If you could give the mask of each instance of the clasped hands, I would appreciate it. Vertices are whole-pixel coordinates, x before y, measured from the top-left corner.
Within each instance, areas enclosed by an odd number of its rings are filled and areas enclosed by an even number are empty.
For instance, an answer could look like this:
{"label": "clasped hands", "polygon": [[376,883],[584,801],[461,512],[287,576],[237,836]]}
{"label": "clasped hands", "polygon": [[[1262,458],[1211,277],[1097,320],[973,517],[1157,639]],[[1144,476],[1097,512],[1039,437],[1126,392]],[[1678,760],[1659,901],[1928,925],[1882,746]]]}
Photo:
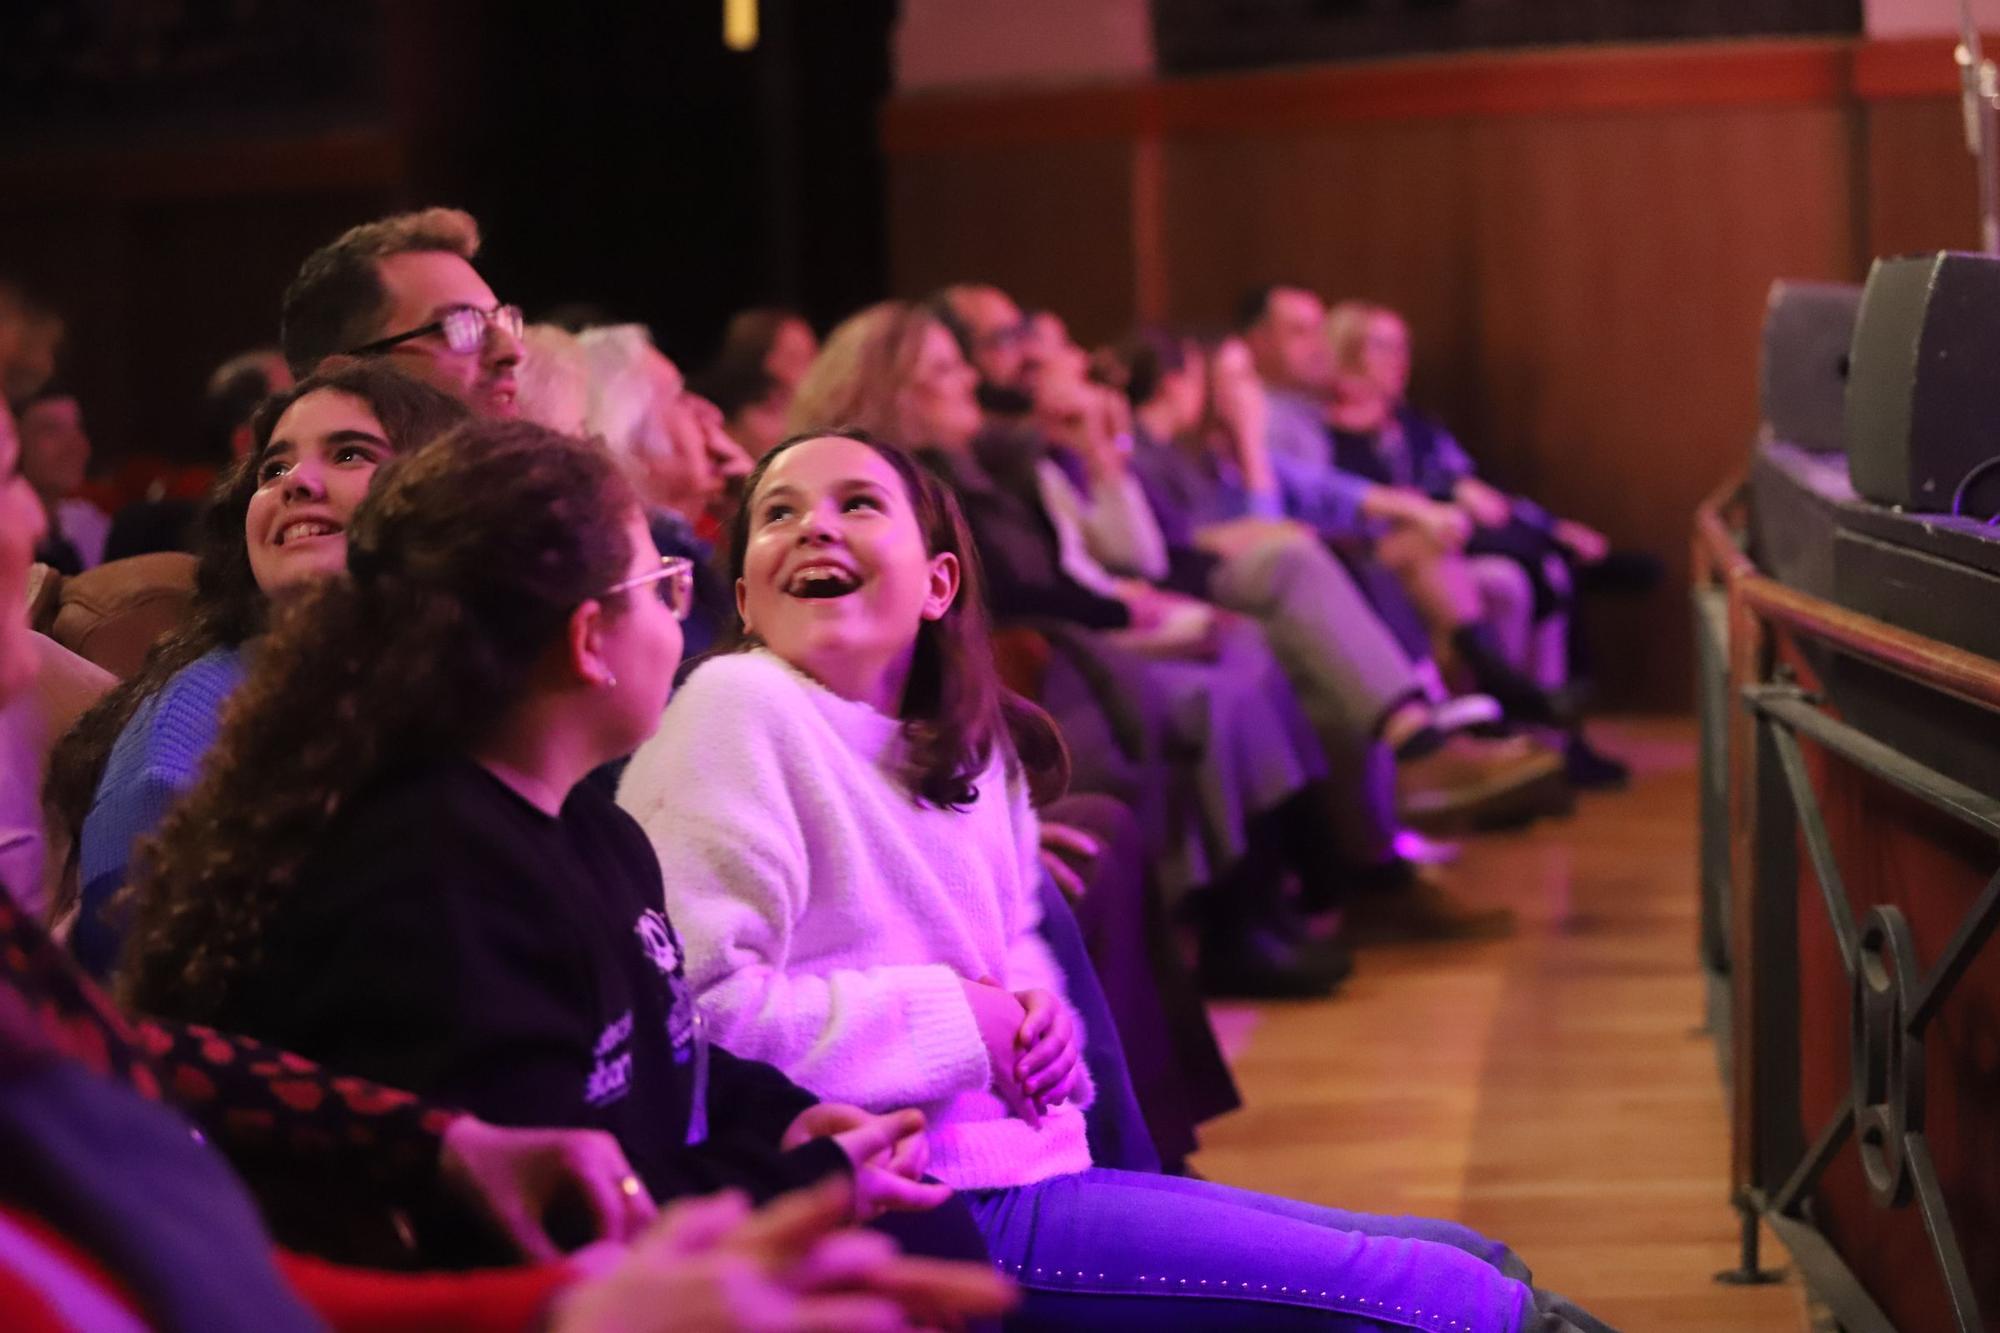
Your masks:
{"label": "clasped hands", "polygon": [[1038,1128],[1050,1108],[1067,1100],[1080,1090],[1083,1076],[1076,1024],[1062,998],[1042,988],[1009,993],[988,976],[976,981],[961,981],[988,1054],[994,1091],[1017,1117]]}

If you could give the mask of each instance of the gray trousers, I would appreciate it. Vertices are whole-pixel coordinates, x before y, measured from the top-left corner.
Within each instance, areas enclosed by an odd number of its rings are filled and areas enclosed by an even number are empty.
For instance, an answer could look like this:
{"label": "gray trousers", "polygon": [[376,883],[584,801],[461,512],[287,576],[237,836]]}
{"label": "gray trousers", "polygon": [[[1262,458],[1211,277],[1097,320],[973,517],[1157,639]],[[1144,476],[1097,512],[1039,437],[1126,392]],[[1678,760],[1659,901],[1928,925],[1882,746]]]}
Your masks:
{"label": "gray trousers", "polygon": [[1281,806],[1308,785],[1328,778],[1328,761],[1288,679],[1259,628],[1246,620],[1225,619],[1215,660],[1141,657],[1145,686],[1158,691],[1165,706],[1170,754],[1188,757],[1178,789],[1183,799],[1185,837],[1171,847],[1162,875],[1172,893],[1216,881],[1250,849],[1250,821]]}
{"label": "gray trousers", "polygon": [[1423,695],[1422,684],[1406,652],[1373,609],[1342,563],[1317,541],[1303,535],[1275,534],[1223,560],[1210,583],[1215,602],[1255,618],[1289,679],[1327,757],[1341,846],[1356,861],[1371,862],[1386,858],[1395,829],[1393,759],[1375,737],[1382,722],[1396,706]]}

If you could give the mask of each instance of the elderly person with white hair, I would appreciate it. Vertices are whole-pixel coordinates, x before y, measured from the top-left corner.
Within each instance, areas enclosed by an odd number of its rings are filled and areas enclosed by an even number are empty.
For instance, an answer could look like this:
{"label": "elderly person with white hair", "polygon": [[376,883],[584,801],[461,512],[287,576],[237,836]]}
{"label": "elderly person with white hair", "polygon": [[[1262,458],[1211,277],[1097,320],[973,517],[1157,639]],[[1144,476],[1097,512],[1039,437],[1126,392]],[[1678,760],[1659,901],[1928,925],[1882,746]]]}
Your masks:
{"label": "elderly person with white hair", "polygon": [[588,329],[575,338],[589,377],[583,431],[596,436],[625,464],[647,508],[654,541],[663,554],[688,556],[695,565],[695,607],[684,626],[687,660],[691,662],[708,650],[734,613],[732,592],[712,569],[712,540],[751,462],[724,430],[720,410],[688,389],[679,368],[655,347],[644,326],[629,324]]}

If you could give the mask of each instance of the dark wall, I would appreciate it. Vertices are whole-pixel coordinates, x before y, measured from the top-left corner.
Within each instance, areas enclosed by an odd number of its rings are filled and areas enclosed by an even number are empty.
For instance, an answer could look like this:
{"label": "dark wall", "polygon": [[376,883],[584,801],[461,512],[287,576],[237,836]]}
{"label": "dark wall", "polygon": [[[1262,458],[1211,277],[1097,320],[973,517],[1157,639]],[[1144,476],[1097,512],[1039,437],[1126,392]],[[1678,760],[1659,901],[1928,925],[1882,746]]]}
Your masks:
{"label": "dark wall", "polygon": [[1855,35],[1862,31],[1862,0],[1152,0],[1161,72],[1182,74],[1327,60],[1491,48],[1813,33]]}
{"label": "dark wall", "polygon": [[468,114],[444,132],[438,187],[477,212],[491,237],[488,267],[496,284],[534,313],[560,303],[585,302],[652,325],[668,353],[697,364],[709,354],[728,314],[752,302],[783,301],[828,323],[883,291],[882,176],[874,116],[888,86],[889,0],[831,6],[764,0],[760,44],[745,54],[721,46],[719,4],[596,7],[564,12],[560,30],[552,32],[546,5],[514,4],[481,8]]}
{"label": "dark wall", "polygon": [[535,312],[580,300],[653,325],[664,347],[693,367],[709,354],[729,312],[754,301],[790,301],[825,323],[882,294],[885,285],[878,105],[886,93],[893,0],[762,0],[763,40],[747,54],[723,47],[718,3],[558,8],[516,0],[362,0],[330,6],[299,0],[89,6],[45,2],[0,6],[0,273],[21,274],[70,317],[63,374],[83,399],[101,464],[138,452],[191,457],[200,384],[225,355],[275,338],[279,294],[303,256],[347,226],[398,208],[445,202],[471,208],[488,237],[481,263],[499,293]]}

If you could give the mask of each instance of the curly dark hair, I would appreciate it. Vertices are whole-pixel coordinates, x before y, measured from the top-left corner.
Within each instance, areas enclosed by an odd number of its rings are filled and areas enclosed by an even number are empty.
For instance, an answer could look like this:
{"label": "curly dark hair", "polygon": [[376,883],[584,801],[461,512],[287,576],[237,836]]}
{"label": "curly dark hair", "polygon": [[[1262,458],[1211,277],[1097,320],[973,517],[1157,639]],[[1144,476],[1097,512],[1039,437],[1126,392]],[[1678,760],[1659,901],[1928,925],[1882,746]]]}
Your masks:
{"label": "curly dark hair", "polygon": [[[347,579],[321,581],[280,607],[245,682],[227,708],[216,750],[199,784],[138,851],[129,895],[137,912],[118,981],[124,999],[144,1011],[200,1022],[218,1013],[237,978],[256,963],[266,922],[352,799],[378,777],[405,765],[473,749],[527,692],[539,660],[563,635],[575,609],[618,580],[633,556],[626,523],[640,505],[622,471],[602,448],[520,421],[475,421],[384,467],[349,530]],[[611,614],[622,612],[628,593],[604,598]]]}
{"label": "curly dark hair", "polygon": [[75,908],[80,894],[74,871],[81,831],[115,742],[141,706],[191,663],[218,648],[236,648],[263,630],[268,606],[251,570],[245,526],[249,503],[258,486],[258,471],[279,419],[297,401],[322,389],[346,394],[368,405],[393,450],[406,453],[467,418],[469,411],[459,400],[380,363],[338,361],[265,401],[252,419],[253,449],[219,479],[198,523],[196,583],[187,621],[155,644],[139,671],[115,687],[77,720],[52,751],[41,793],[51,827],[67,838],[69,863],[49,906],[50,920],[59,920]]}
{"label": "curly dark hair", "polygon": [[[1069,779],[1070,757],[1057,725],[1045,711],[1003,686],[995,666],[979,556],[956,499],[941,481],[906,452],[857,428],[810,430],[785,439],[761,459],[745,481],[744,498],[727,531],[727,571],[732,584],[743,576],[758,489],[775,461],[803,442],[830,437],[857,441],[879,454],[900,476],[930,555],[950,553],[959,561],[960,583],[957,598],[941,618],[921,625],[901,708],[905,745],[904,783],[919,802],[943,809],[963,809],[977,799],[976,777],[986,768],[996,743],[1005,743],[1026,776],[1034,802],[1042,806],[1062,796]],[[724,652],[758,646],[739,620],[724,633]]]}

